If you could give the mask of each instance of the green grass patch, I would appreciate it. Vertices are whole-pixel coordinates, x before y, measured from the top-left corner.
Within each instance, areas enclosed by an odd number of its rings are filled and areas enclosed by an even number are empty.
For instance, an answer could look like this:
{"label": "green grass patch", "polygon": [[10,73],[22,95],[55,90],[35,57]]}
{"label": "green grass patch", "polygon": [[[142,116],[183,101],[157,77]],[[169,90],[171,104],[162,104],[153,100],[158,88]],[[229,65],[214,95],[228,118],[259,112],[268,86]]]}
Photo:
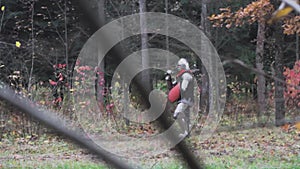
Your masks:
{"label": "green grass patch", "polygon": [[3,164],[2,163],[2,168],[6,168],[25,169],[33,169],[31,168],[40,169],[106,169],[108,168],[101,164],[98,164],[87,161],[83,162],[73,161],[74,160],[68,161],[58,161],[60,160],[50,162],[44,161],[45,162],[41,162],[27,161],[29,162],[24,161],[8,160],[8,161]]}
{"label": "green grass patch", "polygon": [[[279,128],[258,128],[243,130],[228,131],[215,133],[205,142],[200,141],[201,136],[193,135],[188,139],[188,143],[195,154],[203,154],[205,164],[208,169],[238,169],[240,168],[255,169],[283,168],[288,169],[300,169],[300,137],[294,132],[286,132]],[[86,169],[104,169],[109,168],[103,163],[94,161],[86,150],[80,148],[65,140],[54,138],[53,136],[41,138],[32,142],[28,140],[19,139],[16,141],[2,140],[0,147],[0,168],[14,168],[59,169]],[[148,158],[140,158],[132,160],[138,163],[145,169],[184,169],[188,167],[174,157],[179,155],[174,151],[170,151],[166,154]]]}

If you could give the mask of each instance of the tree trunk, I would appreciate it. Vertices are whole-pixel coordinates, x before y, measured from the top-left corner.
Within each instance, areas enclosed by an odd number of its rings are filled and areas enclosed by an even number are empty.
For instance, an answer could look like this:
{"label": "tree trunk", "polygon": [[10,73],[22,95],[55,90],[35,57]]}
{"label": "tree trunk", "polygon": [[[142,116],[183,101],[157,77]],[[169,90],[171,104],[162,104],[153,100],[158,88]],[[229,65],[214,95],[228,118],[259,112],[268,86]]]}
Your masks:
{"label": "tree trunk", "polygon": [[[275,125],[278,126],[285,124],[285,108],[284,89],[284,84],[278,81],[275,81]],[[280,79],[284,79],[283,73],[284,69],[283,62],[283,55],[282,50],[280,46],[281,43],[277,43],[279,42],[276,39],[275,50],[276,50],[275,57],[275,73],[276,77]]]}
{"label": "tree trunk", "polygon": [[[200,107],[203,114],[207,114],[209,109],[209,79],[207,71],[203,64],[201,64],[200,60],[197,65],[202,65],[201,68],[202,75],[203,75],[201,79],[201,85],[200,102]],[[201,9],[201,28],[205,35],[208,36],[210,35],[209,24],[207,17],[207,8],[208,0],[202,0]],[[199,63],[200,61],[200,64]]]}
{"label": "tree trunk", "polygon": [[201,28],[204,33],[205,33],[208,38],[210,38],[211,34],[210,27],[210,23],[208,19],[208,9],[209,1],[207,0],[202,0],[201,9]]}
{"label": "tree trunk", "polygon": [[296,61],[300,60],[299,59],[299,37],[300,35],[296,34]]}
{"label": "tree trunk", "polygon": [[[167,28],[166,33],[167,33],[166,40],[166,50],[169,51],[169,29],[168,25],[169,27],[168,17],[166,17],[165,22]],[[168,1],[170,0],[165,0],[165,14],[168,14],[168,10],[169,8],[168,3],[169,3]],[[167,62],[166,66],[169,68],[170,67],[170,63],[169,52],[167,58]]]}
{"label": "tree trunk", "polygon": [[[104,25],[105,21],[105,0],[97,0],[98,14],[98,16],[101,24],[102,22]],[[103,26],[102,24],[101,26]]]}
{"label": "tree trunk", "polygon": [[[271,34],[272,34],[270,42],[272,42],[270,51],[272,56],[273,54],[275,58],[274,66],[275,72],[275,77],[284,80],[283,71],[284,67],[283,62],[283,56],[282,47],[284,46],[283,37],[283,31],[281,28],[281,22],[277,22],[272,25],[273,28]],[[284,96],[285,84],[275,80],[275,93],[274,97],[275,107],[275,124],[276,126],[280,126],[284,124],[285,122],[285,103]],[[278,5],[282,2],[281,1],[275,0],[271,0],[271,3],[274,4]]]}
{"label": "tree trunk", "polygon": [[31,66],[29,75],[28,88],[28,92],[31,92],[31,88],[33,81],[32,83],[33,75],[34,66],[35,56],[35,43],[34,28],[34,11],[35,3],[33,0],[31,10],[32,10],[31,17],[31,42],[32,51]]}
{"label": "tree trunk", "polygon": [[[143,85],[147,92],[148,93],[150,92],[152,88],[152,84],[150,80],[150,74],[148,69],[146,72],[145,68],[149,67],[149,56],[147,51],[143,51],[148,48],[148,34],[141,34],[141,47],[142,53],[141,51],[142,59],[142,67],[144,71],[142,73],[142,79]],[[141,14],[146,12],[146,0],[139,0],[139,4],[140,20],[140,28],[142,32],[147,32],[147,24],[146,20],[145,15]]]}
{"label": "tree trunk", "polygon": [[[100,74],[96,74],[97,78],[97,84],[96,82],[97,90],[97,101],[101,112],[102,114],[105,110],[104,101],[104,96],[102,95],[105,85],[104,81],[105,63],[105,59],[103,59],[99,66],[99,68],[101,72]],[[104,24],[105,22],[105,0],[98,0],[97,3],[97,9],[98,17],[100,21],[100,23]],[[98,52],[101,53],[101,51]],[[101,26],[103,26],[102,24]],[[103,85],[100,85],[101,84]]]}
{"label": "tree trunk", "polygon": [[[266,26],[264,21],[258,23],[257,41],[256,48],[256,67],[258,71],[263,72],[264,65],[263,64],[264,47],[265,39],[265,28]],[[266,108],[266,101],[265,94],[266,86],[265,88],[266,81],[264,75],[257,73],[257,93],[258,109],[257,116],[259,124],[261,121],[261,115],[265,112]]]}
{"label": "tree trunk", "polygon": [[[284,74],[283,76],[284,68],[284,53],[283,53],[285,45],[284,40],[283,30],[279,28],[282,24],[278,23],[272,26],[276,27],[272,33],[272,38],[271,42],[273,42],[272,46],[275,59],[275,74],[277,78],[284,80]],[[275,124],[276,126],[280,126],[285,124],[285,100],[284,98],[285,84],[278,81],[275,81],[275,95],[274,99],[275,103]]]}
{"label": "tree trunk", "polygon": [[[65,0],[64,3],[64,30],[65,34],[64,32],[65,44],[65,55],[66,71],[66,76],[68,84],[70,84],[71,80],[70,82],[69,65],[69,45],[68,40],[69,42],[68,35],[68,28],[67,11],[67,0]],[[69,94],[68,92],[68,98],[69,96],[70,92]]]}

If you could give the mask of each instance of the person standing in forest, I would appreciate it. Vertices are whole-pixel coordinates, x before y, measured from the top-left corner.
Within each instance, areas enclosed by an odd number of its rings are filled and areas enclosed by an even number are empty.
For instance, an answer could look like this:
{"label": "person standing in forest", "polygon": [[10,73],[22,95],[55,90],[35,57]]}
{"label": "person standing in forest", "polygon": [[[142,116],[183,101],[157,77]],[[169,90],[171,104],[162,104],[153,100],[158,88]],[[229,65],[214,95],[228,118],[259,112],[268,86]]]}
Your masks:
{"label": "person standing in forest", "polygon": [[189,66],[189,64],[186,59],[182,58],[178,61],[177,67],[179,72],[178,73],[176,77],[177,84],[174,88],[174,89],[170,91],[169,95],[173,94],[175,89],[176,90],[180,90],[176,92],[180,92],[180,98],[178,98],[178,104],[174,112],[173,117],[175,119],[179,118],[179,123],[181,130],[183,133],[180,134],[180,137],[184,137],[188,135],[190,131],[190,107],[192,107],[194,102],[194,96],[193,98],[194,93],[194,89],[193,76]]}

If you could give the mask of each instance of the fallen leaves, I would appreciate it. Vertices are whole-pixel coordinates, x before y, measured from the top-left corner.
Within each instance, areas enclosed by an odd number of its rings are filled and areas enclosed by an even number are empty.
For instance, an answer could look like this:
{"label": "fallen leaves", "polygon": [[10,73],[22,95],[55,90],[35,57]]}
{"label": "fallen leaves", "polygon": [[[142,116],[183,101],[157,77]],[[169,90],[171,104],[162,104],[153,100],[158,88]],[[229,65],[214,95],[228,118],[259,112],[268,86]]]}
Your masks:
{"label": "fallen leaves", "polygon": [[[300,153],[299,148],[299,140],[294,138],[295,134],[292,132],[282,132],[282,128],[277,128],[274,127],[270,128],[257,128],[245,130],[238,130],[230,132],[220,132],[215,134],[209,139],[201,143],[196,140],[198,139],[190,139],[191,143],[196,150],[194,151],[200,150],[207,155],[210,155],[210,158],[223,158],[242,159],[241,161],[244,165],[248,163],[256,163],[259,161],[264,161],[266,162],[275,158],[284,161],[289,162],[290,158],[291,159],[297,158]],[[286,125],[283,128],[289,131],[291,130],[291,126]]]}

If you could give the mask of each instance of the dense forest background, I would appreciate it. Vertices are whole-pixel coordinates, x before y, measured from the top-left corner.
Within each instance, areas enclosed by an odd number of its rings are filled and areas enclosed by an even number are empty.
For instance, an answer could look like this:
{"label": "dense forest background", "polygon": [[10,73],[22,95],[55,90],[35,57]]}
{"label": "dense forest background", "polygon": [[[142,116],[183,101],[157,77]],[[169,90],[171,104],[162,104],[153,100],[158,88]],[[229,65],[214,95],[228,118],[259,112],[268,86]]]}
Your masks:
{"label": "dense forest background", "polygon": [[[137,51],[141,51],[142,66],[149,64],[149,54],[142,49],[157,48],[172,52],[181,58],[186,58],[193,70],[197,70],[195,74],[200,108],[192,111],[199,116],[189,138],[185,140],[191,151],[190,157],[196,156],[202,159],[202,152],[211,155],[205,160],[211,168],[261,168],[295,168],[299,165],[300,101],[300,73],[299,48],[300,22],[299,9],[292,8],[279,0],[226,0],[220,1],[198,0],[74,0],[0,0],[0,89],[2,90],[5,84],[11,87],[17,96],[23,96],[54,113],[74,126],[89,129],[88,135],[108,134],[104,140],[112,144],[114,148],[125,150],[132,149],[128,156],[147,153],[141,147],[145,145],[152,148],[160,147],[159,143],[152,147],[146,142],[134,142],[127,146],[118,146],[123,140],[112,140],[120,134],[137,139],[148,138],[162,131],[157,121],[146,123],[133,122],[123,118],[121,109],[128,104],[129,110],[136,109],[143,111],[149,107],[149,101],[143,97],[155,88],[168,94],[165,72],[151,69],[138,74],[133,80],[132,84],[112,81],[115,70],[124,58]],[[213,93],[206,68],[190,48],[175,38],[151,33],[133,36],[120,42],[107,53],[103,62],[96,67],[91,67],[78,58],[84,45],[92,35],[104,25],[121,17],[139,13],[141,30],[147,30],[146,20],[141,13],[145,12],[157,12],[174,15],[186,20],[200,29],[212,43],[218,53],[226,75],[226,103],[225,108],[217,128],[212,137],[204,141],[201,132],[207,119]],[[87,153],[66,143],[54,130],[47,127],[27,114],[23,113],[3,100],[0,100],[0,168],[23,167],[29,166],[33,168],[52,168],[59,167],[58,161],[68,168],[94,168],[99,168],[99,163],[93,161],[93,156],[85,163]],[[172,162],[168,161],[174,152],[172,148],[161,154],[134,161],[145,162],[145,166],[152,168],[171,165],[164,168],[182,168],[178,161]],[[170,107],[168,118],[174,121],[171,114],[176,104],[169,103]],[[122,88],[130,88],[129,101]],[[176,70],[176,66],[167,62],[167,69]],[[143,88],[135,83],[140,80],[144,82]],[[93,92],[86,86],[90,86],[95,83]],[[90,102],[91,98],[97,102]],[[126,23],[121,23],[126,27]]]}
{"label": "dense forest background", "polygon": [[[220,126],[227,126],[236,127],[253,125],[262,127],[268,125],[284,126],[288,124],[295,124],[299,118],[300,97],[299,93],[300,71],[299,53],[300,19],[299,14],[295,10],[283,17],[274,18],[274,13],[282,2],[278,0],[219,0],[215,1],[203,0],[166,0],[162,1],[148,0],[86,0],[85,4],[89,7],[92,17],[88,18],[87,13],[83,12],[84,4],[71,0],[0,0],[0,81],[11,86],[16,92],[24,94],[37,103],[57,111],[60,116],[72,118],[73,109],[72,94],[75,83],[85,85],[80,79],[72,79],[73,74],[91,70],[86,67],[79,67],[77,58],[85,42],[103,25],[123,16],[145,12],[159,12],[174,15],[186,19],[204,32],[216,49],[223,64],[227,80],[227,100],[224,114],[221,121]],[[194,53],[186,46],[175,39],[159,35],[148,34],[129,38],[119,43],[116,47],[122,50],[122,55],[127,56],[133,52],[148,48],[159,48],[171,51],[180,57],[188,58],[193,69],[200,69],[198,85],[201,89],[201,109],[198,114],[206,115],[210,95],[209,90],[208,77],[205,67],[201,65],[201,61],[194,58]],[[0,101],[0,140],[10,135],[24,136],[28,134],[42,134],[46,129],[37,122],[23,114],[18,114],[16,110],[4,102]],[[118,104],[112,100],[110,89],[116,84],[111,84],[111,79],[117,66],[121,61],[115,59],[113,51],[106,55],[105,60],[101,65],[101,70],[97,75],[97,100],[104,117],[118,119],[118,113],[115,108]],[[164,80],[164,72],[150,71],[142,76],[147,76],[150,89],[156,88],[166,91],[166,85]],[[142,104],[138,90],[132,85],[132,101],[138,106]],[[136,126],[140,130],[152,131],[151,127],[145,126],[141,129]],[[85,103],[74,103],[84,107]],[[142,57],[148,57],[146,53],[142,53]],[[172,69],[176,65],[167,65]],[[146,25],[141,24],[141,30]],[[123,122],[129,126],[128,121]]]}

